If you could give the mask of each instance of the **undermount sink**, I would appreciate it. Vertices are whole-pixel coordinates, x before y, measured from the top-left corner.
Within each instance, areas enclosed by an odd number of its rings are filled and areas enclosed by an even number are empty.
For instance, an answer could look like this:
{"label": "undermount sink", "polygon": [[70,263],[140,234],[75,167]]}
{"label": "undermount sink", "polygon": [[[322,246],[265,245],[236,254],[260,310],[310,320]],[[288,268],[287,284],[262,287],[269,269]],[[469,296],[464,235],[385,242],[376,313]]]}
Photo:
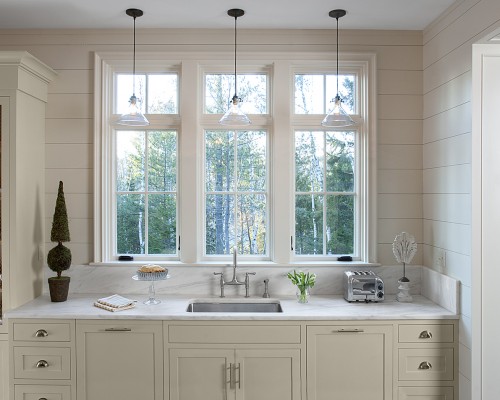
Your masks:
{"label": "undermount sink", "polygon": [[195,301],[188,304],[186,312],[210,312],[233,313],[279,313],[283,312],[281,305],[279,301],[269,302],[229,302],[207,301]]}

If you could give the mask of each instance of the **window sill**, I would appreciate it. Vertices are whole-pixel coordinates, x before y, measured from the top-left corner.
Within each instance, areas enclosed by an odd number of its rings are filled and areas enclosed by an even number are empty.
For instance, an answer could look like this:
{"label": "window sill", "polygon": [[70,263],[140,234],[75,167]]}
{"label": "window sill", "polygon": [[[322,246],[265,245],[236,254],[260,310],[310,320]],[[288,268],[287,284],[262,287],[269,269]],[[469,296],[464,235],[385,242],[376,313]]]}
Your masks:
{"label": "window sill", "polygon": [[[294,262],[285,264],[268,261],[238,261],[238,267],[255,267],[270,268],[268,267],[285,268],[334,267],[365,268],[378,267],[382,265],[379,263],[356,261],[343,262],[337,261],[314,261]],[[178,261],[170,261],[168,262],[155,262],[153,263],[168,267],[215,267],[223,267],[232,266],[232,263],[228,262],[205,261],[196,263],[185,263]],[[108,262],[90,263],[89,266],[105,266],[109,267],[140,266],[148,263],[147,261],[112,261]]]}

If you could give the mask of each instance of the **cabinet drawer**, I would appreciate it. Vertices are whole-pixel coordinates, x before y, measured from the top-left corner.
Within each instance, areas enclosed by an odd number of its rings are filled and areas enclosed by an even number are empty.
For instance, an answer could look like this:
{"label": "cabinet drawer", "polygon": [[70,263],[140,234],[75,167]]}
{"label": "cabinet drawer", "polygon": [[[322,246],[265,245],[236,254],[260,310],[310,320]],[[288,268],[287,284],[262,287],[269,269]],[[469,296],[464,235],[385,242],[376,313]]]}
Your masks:
{"label": "cabinet drawer", "polygon": [[14,378],[35,379],[71,379],[70,362],[70,348],[62,348],[46,347],[42,348],[36,347],[14,347]]}
{"label": "cabinet drawer", "polygon": [[54,342],[67,342],[71,340],[71,331],[69,323],[16,323],[13,324],[13,341]]}
{"label": "cabinet drawer", "polygon": [[399,349],[399,380],[422,381],[428,380],[429,381],[446,381],[454,379],[454,350],[450,348],[441,349],[437,348],[431,349]]}
{"label": "cabinet drawer", "polygon": [[428,399],[437,400],[453,400],[453,387],[400,387],[398,393],[399,393],[398,400],[430,400]]}
{"label": "cabinet drawer", "polygon": [[406,324],[399,325],[399,343],[453,343],[454,339],[454,328],[453,324],[420,324],[416,325]]}
{"label": "cabinet drawer", "polygon": [[204,343],[209,344],[213,343],[224,344],[235,344],[240,343],[244,344],[257,343],[279,343],[283,344],[290,343],[300,343],[300,326],[296,325],[270,325],[262,326],[240,325],[170,325],[168,329],[168,339],[170,343]]}
{"label": "cabinet drawer", "polygon": [[42,399],[51,400],[71,400],[71,393],[70,386],[41,385],[15,385],[14,390],[14,400],[38,400]]}

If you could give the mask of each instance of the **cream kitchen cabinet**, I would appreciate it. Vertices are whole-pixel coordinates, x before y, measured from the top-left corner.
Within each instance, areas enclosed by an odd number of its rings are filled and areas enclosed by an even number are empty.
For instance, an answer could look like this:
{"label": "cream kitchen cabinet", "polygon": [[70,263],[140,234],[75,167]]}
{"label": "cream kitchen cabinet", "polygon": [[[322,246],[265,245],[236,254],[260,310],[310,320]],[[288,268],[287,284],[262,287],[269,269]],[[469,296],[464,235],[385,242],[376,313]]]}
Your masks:
{"label": "cream kitchen cabinet", "polygon": [[357,400],[361,399],[382,400],[392,400],[393,386],[392,356],[393,346],[393,324],[380,325],[374,324],[366,325],[362,324],[354,325],[317,325],[307,326],[307,400]]}
{"label": "cream kitchen cabinet", "polygon": [[75,392],[76,373],[75,358],[75,324],[73,320],[32,319],[28,320],[19,319],[9,321],[9,328],[11,337],[9,349],[11,359],[10,368],[10,398],[14,400],[28,399],[67,400],[76,399]]}
{"label": "cream kitchen cabinet", "polygon": [[456,384],[458,371],[457,352],[457,344],[458,330],[457,325],[453,320],[446,323],[440,321],[400,321],[398,328],[398,339],[396,344],[397,354],[395,358],[397,367],[396,371],[398,386],[399,400],[423,399],[431,397],[440,400],[453,400],[457,389]]}
{"label": "cream kitchen cabinet", "polygon": [[98,400],[109,399],[132,400],[163,400],[163,358],[162,321],[140,321],[136,320],[112,321],[86,321],[80,320],[76,322],[77,392],[77,400]]}
{"label": "cream kitchen cabinet", "polygon": [[228,399],[241,400],[299,400],[301,396],[301,325],[259,324],[214,324],[214,322],[205,325],[198,323],[194,324],[166,325],[168,371],[170,400],[224,400]]}

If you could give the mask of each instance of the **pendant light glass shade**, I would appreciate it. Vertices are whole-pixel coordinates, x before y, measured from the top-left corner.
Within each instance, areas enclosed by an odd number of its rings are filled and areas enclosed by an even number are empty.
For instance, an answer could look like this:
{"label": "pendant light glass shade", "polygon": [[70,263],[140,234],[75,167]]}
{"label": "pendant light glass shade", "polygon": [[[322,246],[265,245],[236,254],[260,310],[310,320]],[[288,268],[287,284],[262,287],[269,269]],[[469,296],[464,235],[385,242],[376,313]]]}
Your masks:
{"label": "pendant light glass shade", "polygon": [[237,18],[244,15],[244,10],[238,9],[230,9],[227,13],[229,16],[234,17],[235,22],[234,33],[234,77],[235,93],[232,99],[228,111],[224,115],[219,121],[219,124],[223,125],[240,126],[246,126],[252,123],[245,113],[243,113],[240,107],[241,98],[238,97],[237,92]]}
{"label": "pendant light glass shade", "polygon": [[342,108],[342,100],[339,94],[339,66],[339,38],[338,19],[346,15],[346,11],[341,9],[337,9],[329,12],[329,16],[336,19],[337,23],[336,33],[337,37],[336,50],[336,58],[337,66],[336,70],[337,88],[337,93],[335,97],[332,101],[333,107],[328,113],[321,123],[322,126],[327,127],[346,127],[350,126],[355,125],[355,123],[346,111]]}
{"label": "pendant light glass shade", "polygon": [[133,93],[129,100],[129,106],[126,113],[121,115],[115,123],[119,125],[132,126],[145,126],[149,125],[149,122],[142,112],[137,104],[138,100],[135,94],[135,70],[136,36],[135,21],[137,17],[143,16],[143,11],[138,9],[127,9],[126,14],[134,18],[133,41]]}

